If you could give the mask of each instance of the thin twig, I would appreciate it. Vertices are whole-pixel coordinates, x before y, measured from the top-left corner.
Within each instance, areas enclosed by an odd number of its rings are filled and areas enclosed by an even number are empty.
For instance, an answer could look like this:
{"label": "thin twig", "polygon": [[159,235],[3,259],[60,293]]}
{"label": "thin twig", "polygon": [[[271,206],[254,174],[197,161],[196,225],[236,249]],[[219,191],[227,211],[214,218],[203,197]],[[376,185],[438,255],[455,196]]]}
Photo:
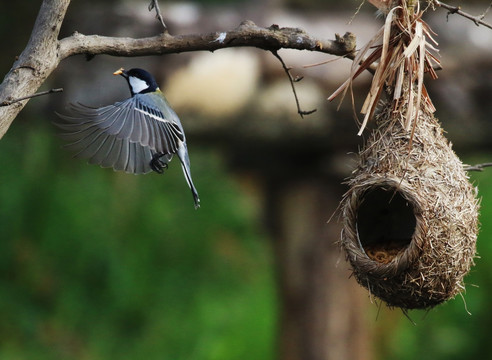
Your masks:
{"label": "thin twig", "polygon": [[45,91],[40,92],[15,99],[11,100],[6,100],[0,103],[0,107],[12,105],[12,104],[28,99],[53,93],[63,92],[63,88],[58,88],[56,89],[52,89]]}
{"label": "thin twig", "polygon": [[492,7],[492,0],[491,2],[487,8],[479,17],[480,20],[484,19],[484,18],[490,10]]}
{"label": "thin twig", "polygon": [[[492,25],[482,20],[488,10],[488,9],[480,16],[474,16],[463,11],[462,11],[460,6],[457,6],[459,7],[449,5],[437,0],[434,0],[435,4],[440,7],[442,7],[448,10],[448,16],[451,14],[457,14],[462,16],[468,19],[473,21],[477,26],[482,25],[488,28],[492,29]],[[490,7],[492,4],[488,6]]]}
{"label": "thin twig", "polygon": [[156,17],[161,23],[164,28],[164,32],[167,32],[168,30],[166,25],[164,21],[158,4],[158,0],[151,0],[147,10],[152,11],[154,8],[156,12]]}
{"label": "thin twig", "polygon": [[301,109],[299,101],[295,87],[294,82],[298,82],[298,81],[302,80],[302,77],[298,78],[293,78],[290,72],[291,68],[287,67],[285,63],[276,50],[272,50],[271,52],[281,63],[283,68],[289,79],[291,85],[292,91],[294,95],[297,107],[297,112],[303,119],[304,115],[308,115],[313,113],[317,111],[317,109],[309,110],[310,111],[305,111]]}
{"label": "thin twig", "polygon": [[356,9],[355,13],[353,14],[348,23],[348,25],[351,25],[356,16],[358,15],[361,9],[365,2],[365,0],[362,0],[362,1],[358,6]]}
{"label": "thin twig", "polygon": [[464,167],[464,170],[467,171],[483,171],[485,167],[492,167],[492,162],[487,162],[489,163],[483,163],[470,166],[468,166]]}
{"label": "thin twig", "polygon": [[334,62],[343,58],[344,57],[338,57],[334,58],[319,62],[305,65],[303,65],[303,68],[309,68],[324,65],[329,63]]}

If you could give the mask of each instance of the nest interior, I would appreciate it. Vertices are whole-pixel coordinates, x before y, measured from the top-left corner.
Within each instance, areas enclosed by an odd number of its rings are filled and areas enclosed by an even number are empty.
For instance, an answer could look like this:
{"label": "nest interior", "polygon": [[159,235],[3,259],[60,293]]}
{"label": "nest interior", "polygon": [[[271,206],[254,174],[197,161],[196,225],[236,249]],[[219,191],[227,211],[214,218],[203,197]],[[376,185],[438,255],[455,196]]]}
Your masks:
{"label": "nest interior", "polygon": [[449,299],[464,290],[464,278],[473,264],[478,226],[478,203],[475,189],[469,182],[461,162],[444,136],[437,120],[429,111],[421,110],[413,132],[406,131],[400,113],[393,111],[392,104],[386,104],[377,118],[377,126],[359,154],[359,164],[348,184],[349,188],[342,201],[342,216],[343,226],[341,242],[358,282],[391,306],[396,306],[406,309],[429,308]]}
{"label": "nest interior", "polygon": [[362,200],[357,212],[357,228],[359,245],[369,258],[380,263],[387,264],[401,252],[405,250],[410,244],[415,230],[416,220],[412,205],[397,188],[388,186],[384,187],[375,185],[375,186],[362,195]]}

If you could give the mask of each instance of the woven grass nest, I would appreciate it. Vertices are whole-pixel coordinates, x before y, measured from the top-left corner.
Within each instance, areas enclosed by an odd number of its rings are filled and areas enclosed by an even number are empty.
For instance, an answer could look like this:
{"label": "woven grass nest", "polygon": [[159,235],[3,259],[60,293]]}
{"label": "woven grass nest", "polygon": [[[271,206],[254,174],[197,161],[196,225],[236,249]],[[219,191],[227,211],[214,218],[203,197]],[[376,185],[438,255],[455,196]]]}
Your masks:
{"label": "woven grass nest", "polygon": [[448,300],[464,290],[463,279],[473,264],[478,226],[478,203],[475,189],[469,182],[462,163],[453,151],[450,144],[445,138],[437,120],[429,112],[421,111],[413,133],[404,129],[399,115],[392,111],[392,106],[386,106],[377,117],[377,124],[360,155],[360,162],[348,184],[350,188],[342,201],[343,226],[341,243],[352,266],[355,277],[359,283],[390,306],[397,306],[404,309],[429,308]]}
{"label": "woven grass nest", "polygon": [[368,0],[386,15],[384,24],[371,40],[357,52],[348,79],[330,96],[329,101],[340,95],[342,99],[351,88],[353,80],[366,70],[372,70],[374,75],[371,86],[361,110],[364,116],[358,135],[362,134],[371,121],[376,123],[359,156],[359,164],[348,183],[349,189],[341,201],[341,216],[343,224],[341,243],[358,282],[389,305],[409,309],[427,309],[452,298],[464,290],[464,278],[473,264],[476,251],[476,240],[478,229],[478,204],[476,189],[470,184],[462,163],[453,151],[433,113],[435,109],[424,83],[424,73],[437,80],[436,69],[440,68],[439,58],[435,56],[437,43],[429,26],[423,20],[423,13],[432,6],[421,9],[419,0]]}

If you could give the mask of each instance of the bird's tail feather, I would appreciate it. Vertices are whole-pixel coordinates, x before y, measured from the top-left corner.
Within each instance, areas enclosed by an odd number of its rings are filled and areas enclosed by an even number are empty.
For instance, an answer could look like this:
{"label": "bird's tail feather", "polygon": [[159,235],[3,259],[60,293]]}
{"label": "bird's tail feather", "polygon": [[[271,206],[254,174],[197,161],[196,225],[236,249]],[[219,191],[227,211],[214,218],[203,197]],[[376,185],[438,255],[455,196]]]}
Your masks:
{"label": "bird's tail feather", "polygon": [[191,191],[193,196],[195,209],[198,209],[200,206],[200,201],[198,193],[193,183],[191,175],[190,166],[190,162],[187,150],[186,144],[182,144],[178,150],[178,156],[181,162],[183,172],[188,185]]}

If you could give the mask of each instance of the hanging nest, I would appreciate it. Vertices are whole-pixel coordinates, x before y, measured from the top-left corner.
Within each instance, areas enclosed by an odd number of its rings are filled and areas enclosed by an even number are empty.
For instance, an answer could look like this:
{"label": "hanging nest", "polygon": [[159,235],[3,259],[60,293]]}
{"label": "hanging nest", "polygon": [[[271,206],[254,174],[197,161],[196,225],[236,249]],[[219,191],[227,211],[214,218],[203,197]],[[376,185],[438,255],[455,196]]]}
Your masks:
{"label": "hanging nest", "polygon": [[378,128],[373,131],[365,147],[360,153],[360,164],[348,183],[350,190],[346,193],[342,202],[343,227],[341,240],[358,282],[389,305],[408,309],[432,307],[453,297],[464,290],[463,279],[473,264],[478,226],[478,204],[475,190],[471,185],[460,161],[443,135],[437,120],[429,112],[422,112],[416,124],[413,136],[403,128],[401,118],[393,112],[392,106],[386,106],[377,118]]}
{"label": "hanging nest", "polygon": [[[354,275],[359,283],[390,306],[397,306],[404,309],[429,308],[452,298],[464,290],[464,278],[471,268],[475,256],[478,227],[478,204],[476,189],[470,184],[462,163],[453,151],[433,113],[435,109],[423,83],[424,73],[436,80],[439,61],[431,52],[437,51],[431,43],[437,45],[432,36],[433,32],[423,20],[418,1],[404,0],[393,1],[371,0],[387,13],[385,23],[372,40],[357,53],[348,80],[333,93],[330,100],[350,89],[354,79],[365,70],[370,69],[374,74],[372,84],[361,110],[364,115],[359,132],[360,136],[376,112],[374,128],[359,156],[359,164],[348,184],[350,188],[342,200],[341,207],[343,226],[341,243],[352,266]],[[381,107],[381,100],[383,93],[387,98]]]}

